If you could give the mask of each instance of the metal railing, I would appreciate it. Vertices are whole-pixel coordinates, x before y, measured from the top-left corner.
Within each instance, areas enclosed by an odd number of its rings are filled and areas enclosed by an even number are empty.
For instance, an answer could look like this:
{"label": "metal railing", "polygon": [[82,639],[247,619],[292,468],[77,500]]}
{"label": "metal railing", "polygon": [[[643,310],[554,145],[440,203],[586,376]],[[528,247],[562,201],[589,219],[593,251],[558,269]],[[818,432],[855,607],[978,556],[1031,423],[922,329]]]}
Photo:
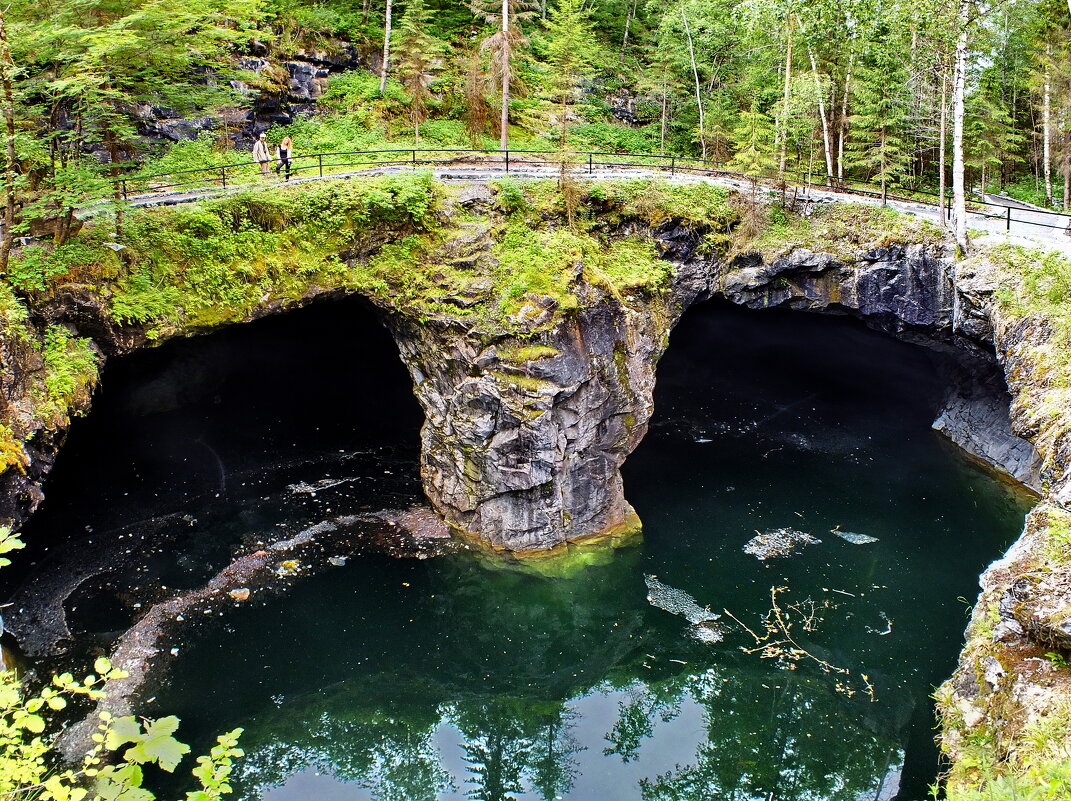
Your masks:
{"label": "metal railing", "polygon": [[[565,158],[558,151],[516,150],[486,150],[455,148],[409,148],[405,149],[327,152],[292,156],[290,174],[298,178],[322,178],[385,167],[462,166],[500,167],[504,174],[532,165],[567,169],[592,174],[598,169],[644,169],[750,181],[748,176],[729,169],[718,161],[693,157],[596,151],[574,153]],[[223,165],[146,175],[128,175],[115,179],[113,198],[144,203],[156,197],[173,197],[184,192],[199,193],[215,189],[226,190],[252,183],[261,177],[260,166],[251,160]],[[1067,231],[1071,225],[1071,215],[1055,211],[1009,205],[972,197],[968,200],[968,213],[986,218],[1003,220],[1008,231],[1013,223]],[[858,196],[882,198],[881,188],[872,183],[814,173],[785,171],[793,185]],[[943,202],[951,212],[952,197],[921,189],[910,189],[905,195],[892,190],[884,193],[886,199],[938,208]],[[774,174],[758,179],[763,182],[782,180]]]}

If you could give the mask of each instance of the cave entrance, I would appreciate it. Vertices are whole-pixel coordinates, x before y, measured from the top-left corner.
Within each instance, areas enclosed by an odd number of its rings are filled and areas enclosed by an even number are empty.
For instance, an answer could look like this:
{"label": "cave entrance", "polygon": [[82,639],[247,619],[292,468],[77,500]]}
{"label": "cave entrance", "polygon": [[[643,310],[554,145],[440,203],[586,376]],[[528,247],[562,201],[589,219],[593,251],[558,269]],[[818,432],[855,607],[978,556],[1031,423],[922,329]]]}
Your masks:
{"label": "cave entrance", "polygon": [[[322,521],[369,510],[407,506],[422,498],[419,477],[419,432],[423,417],[395,344],[371,305],[357,297],[331,301],[114,359],[107,366],[90,416],[74,424],[46,487],[46,500],[23,531],[30,548],[4,578],[25,578],[19,601],[52,597],[42,615],[57,615],[56,596],[63,596],[72,635],[117,631],[152,603],[173,590],[199,586],[229,562],[235,551],[286,538]],[[63,634],[60,621],[42,621],[46,632]]]}
{"label": "cave entrance", "polygon": [[[720,300],[698,304],[684,314],[658,367],[654,414],[648,435],[623,467],[626,494],[644,522],[644,548],[662,577],[718,610],[748,609],[753,630],[764,632],[755,614],[772,608],[771,588],[782,588],[780,607],[795,618],[799,642],[818,659],[847,670],[844,683],[856,682],[854,694],[842,698],[845,732],[855,726],[858,754],[885,747],[887,762],[871,753],[875,782],[883,764],[890,770],[884,793],[858,797],[920,799],[937,774],[932,690],[954,671],[969,604],[978,593],[978,575],[1018,534],[1034,497],[984,468],[933,430],[932,423],[969,374],[996,368],[971,353],[962,362],[949,347],[934,351],[872,330],[854,318],[775,309],[748,310]],[[801,766],[775,752],[783,725],[802,713],[785,690],[763,689],[754,702],[782,706],[762,728],[770,759],[789,772]],[[995,373],[971,378],[968,391],[997,393],[976,403],[1009,404],[1002,378]],[[875,684],[875,699],[856,707],[863,673]],[[808,673],[800,665],[769,688],[790,686]],[[812,611],[819,606],[812,631],[803,631],[803,610]],[[837,674],[804,657],[828,681]],[[759,660],[791,667],[782,657]],[[739,645],[754,648],[746,633]]]}
{"label": "cave entrance", "polygon": [[[309,797],[459,799],[508,795],[521,801],[749,798],[916,799],[937,774],[929,693],[951,673],[978,573],[1019,531],[1028,501],[942,443],[930,427],[947,387],[941,357],[868,330],[852,320],[707,303],[686,313],[660,366],[652,430],[623,468],[627,494],[644,521],[644,537],[564,575],[489,568],[466,551],[429,559],[396,559],[373,552],[294,582],[287,593],[225,604],[181,629],[166,674],[145,687],[138,712],[181,717],[183,736],[202,752],[220,730],[245,727],[234,784],[241,801],[303,801]],[[161,369],[127,364],[148,380],[125,386],[110,374],[94,417],[74,431],[37,525],[77,530],[73,553],[96,556],[92,544],[148,536],[155,555],[124,574],[171,587],[200,584],[237,544],[251,545],[275,526],[293,531],[363,502],[372,510],[419,497],[417,429],[421,418],[392,344],[365,305],[326,305],[218,335],[249,338],[254,347],[191,357],[189,369],[160,351]],[[67,603],[72,622],[97,635],[120,615],[115,604],[131,606],[115,577],[83,582]],[[773,604],[794,620],[793,638],[807,656],[755,648]],[[779,532],[785,552],[769,554],[753,537]],[[173,380],[220,361],[219,379]],[[215,347],[216,336],[171,347]]]}

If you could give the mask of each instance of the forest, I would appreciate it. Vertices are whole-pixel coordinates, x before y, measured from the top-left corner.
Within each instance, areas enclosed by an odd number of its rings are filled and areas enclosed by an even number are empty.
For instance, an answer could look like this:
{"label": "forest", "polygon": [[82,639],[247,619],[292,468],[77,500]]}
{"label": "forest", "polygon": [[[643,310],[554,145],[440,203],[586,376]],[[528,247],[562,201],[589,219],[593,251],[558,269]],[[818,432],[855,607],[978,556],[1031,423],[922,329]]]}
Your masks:
{"label": "forest", "polygon": [[[4,239],[0,269],[5,269],[18,236],[50,234],[61,245],[78,225],[76,212],[89,198],[109,196],[117,178],[234,163],[262,129],[273,144],[290,134],[298,154],[418,146],[650,153],[695,156],[751,176],[874,183],[886,192],[945,191],[960,184],[960,193],[993,191],[1065,211],[1071,201],[1071,7],[1055,0],[810,0],[687,0],[668,4],[634,0],[429,0],[344,2],[340,0],[16,0],[0,16],[0,79],[5,126]],[[284,61],[299,55],[327,67],[313,102],[286,107],[287,88],[294,80]],[[148,125],[162,117],[179,121],[170,138],[145,137]],[[256,116],[249,108],[274,95],[280,113]]]}

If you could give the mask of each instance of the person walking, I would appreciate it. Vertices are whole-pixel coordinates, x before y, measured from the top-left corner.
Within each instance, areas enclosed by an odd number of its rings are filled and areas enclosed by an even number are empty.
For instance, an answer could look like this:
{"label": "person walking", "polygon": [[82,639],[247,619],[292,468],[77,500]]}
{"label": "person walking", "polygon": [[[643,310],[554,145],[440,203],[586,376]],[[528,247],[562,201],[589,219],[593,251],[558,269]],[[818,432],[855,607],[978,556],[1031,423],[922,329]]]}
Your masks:
{"label": "person walking", "polygon": [[252,155],[253,161],[259,164],[263,178],[269,178],[269,164],[271,160],[265,133],[261,133],[253,148]]}
{"label": "person walking", "polygon": [[276,157],[278,162],[274,170],[278,174],[285,169],[285,180],[289,181],[292,168],[292,153],[293,145],[291,136],[286,136],[280,143],[277,150]]}

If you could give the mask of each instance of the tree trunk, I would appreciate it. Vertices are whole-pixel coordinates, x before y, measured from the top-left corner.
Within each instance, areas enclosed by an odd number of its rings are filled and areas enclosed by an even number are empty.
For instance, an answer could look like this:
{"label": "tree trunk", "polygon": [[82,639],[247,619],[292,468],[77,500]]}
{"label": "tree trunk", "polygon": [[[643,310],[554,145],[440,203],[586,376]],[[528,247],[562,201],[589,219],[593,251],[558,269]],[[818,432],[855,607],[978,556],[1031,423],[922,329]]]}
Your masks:
{"label": "tree trunk", "polygon": [[785,63],[783,98],[782,111],[779,117],[778,127],[780,140],[780,150],[778,170],[779,177],[784,175],[787,157],[787,127],[790,97],[790,86],[792,66],[792,51],[793,47],[792,24],[791,15],[788,19],[787,45]]}
{"label": "tree trunk", "polygon": [[363,26],[367,24],[368,18],[370,11],[370,0],[363,0],[362,5],[362,10],[361,25]]}
{"label": "tree trunk", "polygon": [[509,0],[502,0],[501,25],[501,32],[502,42],[500,55],[501,59],[501,72],[502,94],[500,116],[501,131],[500,136],[500,150],[508,150],[508,120],[510,89],[510,54],[509,31],[510,22],[509,17]]}
{"label": "tree trunk", "polygon": [[1061,160],[1062,164],[1063,179],[1063,197],[1062,208],[1065,213],[1069,211],[1069,205],[1071,205],[1071,132],[1065,132],[1063,139],[1063,147]]}
{"label": "tree trunk", "polygon": [[4,10],[0,7],[0,81],[3,93],[3,114],[5,125],[6,148],[3,187],[4,202],[3,217],[3,238],[0,244],[0,274],[6,274],[11,251],[14,243],[13,231],[15,219],[15,171],[16,167],[15,140],[14,105],[12,80],[13,66],[9,48]]}
{"label": "tree trunk", "polygon": [[819,108],[822,126],[824,151],[826,166],[826,183],[832,180],[833,174],[832,149],[831,135],[826,115],[823,93],[817,69],[815,56],[812,49],[808,46],[808,51],[817,92]]}
{"label": "tree trunk", "polygon": [[1043,141],[1042,145],[1043,155],[1043,167],[1045,194],[1048,207],[1052,207],[1051,155],[1051,73],[1050,69],[1051,45],[1046,44],[1046,61],[1044,67],[1043,100],[1042,116],[1043,120]]}
{"label": "tree trunk", "polygon": [[[109,126],[104,133],[104,142],[107,148],[111,165],[109,170],[113,183],[113,194],[116,204],[116,215],[115,234],[117,239],[122,236],[123,212],[122,201],[124,200],[119,178],[120,174],[119,161],[119,144],[114,132]],[[65,243],[70,229],[69,223],[63,230],[62,237],[57,233],[56,244],[61,245]],[[70,221],[70,212],[67,219]]]}
{"label": "tree trunk", "polygon": [[941,100],[939,134],[939,193],[940,219],[942,226],[947,225],[948,221],[945,202],[946,186],[946,151],[947,129],[947,77],[942,64],[941,73]]}
{"label": "tree trunk", "polygon": [[959,31],[956,43],[953,82],[953,212],[955,238],[960,249],[966,253],[968,249],[964,172],[964,155],[963,138],[969,14],[969,0],[959,0],[959,9],[958,13]]}
{"label": "tree trunk", "polygon": [[618,62],[623,63],[629,38],[631,22],[636,9],[636,4],[637,0],[633,0],[628,7],[620,54]]}
{"label": "tree trunk", "polygon": [[704,163],[707,159],[707,150],[705,136],[704,113],[700,88],[700,84],[694,50],[693,42],[687,17],[684,9],[682,6],[682,17],[688,41],[690,59],[695,83],[695,88],[699,117],[699,134],[702,156]]}
{"label": "tree trunk", "polygon": [[660,155],[665,155],[665,141],[667,124],[668,90],[667,82],[665,74],[663,75],[661,114],[660,131]]}
{"label": "tree trunk", "polygon": [[838,148],[838,152],[837,175],[838,179],[843,179],[845,142],[848,132],[848,110],[850,94],[850,87],[852,71],[854,60],[854,54],[849,55],[849,62],[845,78],[840,119],[840,124]]}
{"label": "tree trunk", "polygon": [[392,0],[386,0],[384,41],[380,79],[380,95],[384,94],[386,85],[390,53],[390,44],[392,24]]}

